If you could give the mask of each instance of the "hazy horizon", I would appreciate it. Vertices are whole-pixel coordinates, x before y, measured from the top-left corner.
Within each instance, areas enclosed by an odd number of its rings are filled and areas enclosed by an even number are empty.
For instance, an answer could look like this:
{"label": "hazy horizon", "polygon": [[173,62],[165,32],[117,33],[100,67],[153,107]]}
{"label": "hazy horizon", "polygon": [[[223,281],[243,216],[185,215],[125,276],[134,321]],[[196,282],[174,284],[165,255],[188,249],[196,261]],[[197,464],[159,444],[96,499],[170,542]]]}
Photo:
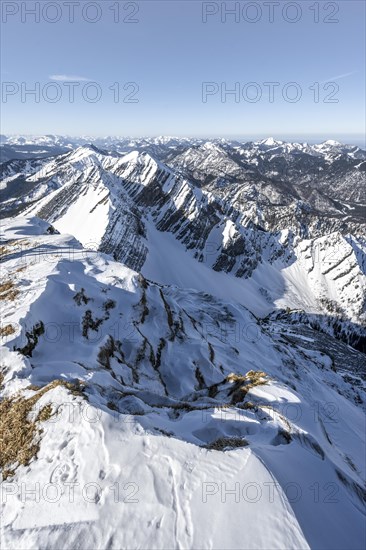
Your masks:
{"label": "hazy horizon", "polygon": [[254,135],[245,134],[239,135],[200,135],[160,134],[140,135],[118,134],[90,134],[86,133],[72,134],[67,133],[61,134],[52,132],[42,133],[27,133],[16,132],[12,133],[4,133],[0,135],[3,137],[17,137],[32,138],[47,136],[65,137],[73,139],[86,139],[90,138],[94,140],[110,138],[111,139],[151,139],[163,137],[166,138],[189,139],[216,140],[223,139],[244,142],[258,141],[271,138],[277,141],[315,144],[324,142],[330,140],[334,140],[346,145],[355,145],[361,147],[366,148],[366,135],[360,134],[336,134],[330,135],[326,134],[312,135],[283,135],[272,133],[266,133]]}
{"label": "hazy horizon", "polygon": [[[75,135],[141,135],[240,136],[304,136],[317,140],[319,135],[333,139],[348,135],[363,135],[365,131],[364,70],[365,64],[364,3],[351,0],[334,3],[285,3],[160,1],[106,2],[76,3],[44,4],[24,1],[17,6],[9,2],[2,3],[1,73],[2,83],[2,132],[6,134],[40,134]],[[74,14],[69,11],[68,4],[74,4]]]}

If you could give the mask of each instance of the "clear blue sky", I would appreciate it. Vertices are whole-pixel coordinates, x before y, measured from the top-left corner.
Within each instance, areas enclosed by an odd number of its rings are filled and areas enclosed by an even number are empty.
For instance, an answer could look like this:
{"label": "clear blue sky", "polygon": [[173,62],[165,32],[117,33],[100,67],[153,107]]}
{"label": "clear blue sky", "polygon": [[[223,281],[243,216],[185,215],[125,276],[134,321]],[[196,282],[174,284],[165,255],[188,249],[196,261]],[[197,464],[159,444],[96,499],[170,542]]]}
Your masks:
{"label": "clear blue sky", "polygon": [[[221,2],[169,1],[120,2],[119,22],[115,22],[117,0],[105,0],[92,3],[82,0],[75,2],[74,22],[69,22],[69,8],[60,0],[58,14],[52,6],[44,13],[40,12],[40,22],[20,10],[14,15],[8,14],[16,3],[2,0],[2,133],[93,135],[170,135],[243,137],[252,136],[341,138],[346,135],[360,136],[365,130],[365,91],[365,2],[351,0],[336,2],[297,0],[302,14],[291,8],[283,15],[284,0],[274,7],[274,21],[270,22],[269,8],[260,1],[261,11],[256,11],[245,2],[237,2],[241,11],[222,22]],[[282,98],[283,85],[294,81],[303,94],[299,102],[292,103]],[[134,88],[122,89],[127,82],[138,83],[137,103],[123,103],[123,99]],[[88,81],[96,81],[103,96],[97,103],[90,103],[83,98],[82,89],[92,97],[96,90]],[[40,89],[39,104],[31,96],[21,97],[22,84],[32,89],[38,81]],[[322,100],[335,88],[322,89],[327,81],[334,81],[340,89],[332,96],[338,103],[326,103]],[[69,102],[69,90],[64,83],[71,79],[79,81],[74,103]],[[221,101],[220,91],[233,88],[239,86],[239,103],[232,94]],[[202,82],[213,82],[212,93],[202,102]],[[263,82],[280,82],[274,91],[274,101],[269,103],[269,91]],[[120,85],[120,102],[115,102],[114,92],[108,88],[116,82]],[[315,90],[308,89],[315,82],[320,82],[319,102],[314,101]],[[59,102],[51,103],[42,96],[42,90],[51,100],[58,89],[61,94]],[[242,97],[252,99],[259,89],[263,93],[260,100],[253,104]],[[204,21],[201,12],[219,10]],[[248,82],[256,82],[256,88],[245,88]],[[236,2],[226,2],[227,9],[233,8]],[[326,23],[326,19],[338,19],[339,23]],[[287,91],[291,98],[297,91],[293,88]],[[82,7],[89,3],[89,8],[82,16]],[[30,10],[37,2],[26,1]],[[300,17],[299,21],[292,23],[285,20]],[[123,18],[139,21],[134,23],[123,22]],[[319,14],[309,8],[319,5]],[[53,81],[58,87],[43,87]],[[134,4],[138,4],[139,12],[134,14]],[[41,8],[50,2],[40,1]],[[8,92],[6,104],[3,92]]]}

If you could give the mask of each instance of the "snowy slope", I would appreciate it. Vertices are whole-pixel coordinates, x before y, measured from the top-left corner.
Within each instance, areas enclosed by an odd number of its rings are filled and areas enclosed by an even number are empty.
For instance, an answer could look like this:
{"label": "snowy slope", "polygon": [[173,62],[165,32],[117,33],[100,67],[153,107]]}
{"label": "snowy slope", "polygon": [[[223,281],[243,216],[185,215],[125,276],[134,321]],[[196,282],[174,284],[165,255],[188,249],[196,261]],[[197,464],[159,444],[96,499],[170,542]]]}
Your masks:
{"label": "snowy slope", "polygon": [[[209,294],[153,282],[102,253],[84,249],[72,236],[55,233],[48,223],[35,218],[16,218],[4,221],[2,228],[3,259],[2,268],[7,290],[2,289],[3,323],[13,327],[3,338],[1,398],[38,397],[28,416],[36,424],[39,450],[25,465],[5,464],[12,474],[2,482],[2,540],[6,548],[275,548],[363,549],[365,533],[364,498],[365,398],[364,394],[365,356],[330,337],[297,323],[258,321],[246,308],[234,302],[217,299]],[[36,343],[28,336],[41,321],[44,325]],[[40,418],[36,416],[49,404],[52,413]],[[69,381],[69,387],[54,380]],[[337,345],[336,357],[329,352]]]}
{"label": "snowy slope", "polygon": [[[87,248],[113,254],[115,258],[159,282],[207,291],[219,297],[226,297],[247,306],[257,315],[268,315],[275,307],[297,309],[340,316],[358,323],[364,323],[366,314],[365,287],[365,246],[363,237],[354,237],[359,244],[353,248],[349,243],[351,237],[338,231],[315,238],[302,238],[291,230],[263,231],[257,218],[256,224],[227,200],[220,199],[213,192],[200,189],[179,174],[146,153],[132,152],[122,157],[105,153],[92,146],[80,148],[43,166],[41,170],[43,178],[35,174],[29,177],[39,182],[32,193],[40,198],[26,211],[48,220],[61,232],[70,232]],[[209,157],[223,151],[222,146],[206,146]]]}
{"label": "snowy slope", "polygon": [[1,137],[1,151],[11,159],[1,165],[0,298],[2,308],[0,386],[1,543],[5,549],[109,548],[302,549],[363,549],[366,540],[365,489],[366,333],[365,150],[331,141],[316,145],[282,142],[272,138],[243,144],[235,141],[174,138]]}

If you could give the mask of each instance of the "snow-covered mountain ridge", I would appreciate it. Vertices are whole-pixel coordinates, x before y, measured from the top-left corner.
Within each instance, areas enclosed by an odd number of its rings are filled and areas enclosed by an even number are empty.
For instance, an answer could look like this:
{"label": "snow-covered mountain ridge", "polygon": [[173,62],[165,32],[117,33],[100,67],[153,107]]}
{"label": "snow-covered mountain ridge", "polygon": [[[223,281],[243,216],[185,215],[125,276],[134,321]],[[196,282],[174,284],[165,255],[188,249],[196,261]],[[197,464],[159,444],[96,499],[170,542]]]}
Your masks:
{"label": "snow-covered mountain ridge", "polygon": [[[366,152],[356,146],[344,145],[330,141],[317,145],[281,142],[270,139],[242,144],[234,141],[220,140],[213,141],[183,138],[102,138],[96,139],[47,136],[40,138],[5,138],[0,146],[3,161],[1,179],[5,185],[7,176],[16,180],[30,175],[33,171],[29,163],[35,162],[36,150],[34,155],[28,150],[20,156],[12,149],[7,157],[4,153],[4,147],[13,147],[15,143],[28,143],[27,148],[44,143],[43,147],[50,147],[48,154],[37,155],[43,157],[72,151],[79,146],[86,146],[89,142],[110,155],[124,155],[133,151],[145,152],[182,173],[190,181],[225,197],[252,220],[271,230],[291,227],[303,236],[318,236],[334,230],[353,233],[363,231],[364,210],[366,203],[365,178],[366,162]],[[13,195],[2,191],[2,201]],[[63,149],[53,150],[63,144]]]}
{"label": "snow-covered mountain ridge", "polygon": [[[25,180],[32,188],[28,195],[7,199],[12,207],[43,218],[53,224],[59,231],[72,233],[85,246],[113,254],[115,258],[159,282],[208,291],[214,295],[235,300],[250,308],[257,315],[267,315],[276,307],[302,309],[315,313],[330,314],[363,324],[365,320],[365,241],[362,235],[352,237],[337,230],[323,236],[305,239],[293,230],[266,231],[214,189],[196,186],[182,175],[146,153],[133,152],[122,156],[102,152],[93,146],[83,147],[38,166]],[[223,274],[229,276],[229,286],[225,285]],[[176,270],[177,261],[182,268]]]}
{"label": "snow-covered mountain ridge", "polygon": [[[180,547],[189,548],[344,548],[346,544],[362,549],[365,525],[362,511],[364,464],[363,460],[365,355],[302,324],[256,319],[245,307],[213,298],[208,294],[155,283],[115,261],[110,256],[83,249],[73,237],[55,233],[49,224],[36,218],[15,218],[2,224],[3,260],[3,322],[12,329],[3,332],[1,397],[3,406],[15,399],[29,402],[29,417],[37,444],[37,454],[19,455],[14,442],[9,455],[14,461],[4,464],[2,538],[7,548],[41,547],[46,539],[50,548],[78,546],[82,548]],[[38,500],[24,490],[38,487],[41,495]],[[243,532],[242,516],[250,523]],[[261,514],[261,528],[257,529],[257,514]],[[311,487],[321,492],[321,499]]]}
{"label": "snow-covered mountain ridge", "polygon": [[14,158],[1,164],[1,335],[0,416],[2,516],[1,539],[5,548],[112,548],[155,548],[362,549],[365,541],[365,515],[366,259],[365,221],[363,208],[365,152],[333,141],[319,145],[291,144],[269,139],[254,143],[166,138],[149,138],[76,144],[65,138],[46,136],[42,139],[4,140],[6,146],[64,147],[63,152],[45,157]]}

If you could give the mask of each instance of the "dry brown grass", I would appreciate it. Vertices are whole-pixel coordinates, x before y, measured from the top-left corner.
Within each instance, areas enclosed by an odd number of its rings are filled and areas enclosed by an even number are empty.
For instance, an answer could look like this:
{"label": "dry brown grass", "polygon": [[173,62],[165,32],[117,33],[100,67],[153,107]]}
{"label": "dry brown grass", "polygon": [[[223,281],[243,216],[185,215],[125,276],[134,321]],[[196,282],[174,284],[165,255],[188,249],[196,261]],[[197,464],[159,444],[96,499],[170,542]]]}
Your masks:
{"label": "dry brown grass", "polygon": [[[25,238],[20,238],[22,239],[14,239],[7,241],[7,244],[13,246],[17,246],[21,245],[23,247],[28,247],[32,245],[32,244],[29,240]],[[34,241],[33,244],[33,246],[35,246],[39,243]]]}
{"label": "dry brown grass", "polygon": [[10,253],[10,249],[8,249],[8,248],[4,246],[0,246],[0,256],[5,256]]}
{"label": "dry brown grass", "polygon": [[18,465],[27,465],[37,453],[39,449],[39,438],[42,431],[38,428],[37,421],[28,420],[29,414],[41,395],[37,395],[31,398],[27,399],[23,397],[4,399],[0,404],[0,442],[2,451],[0,461],[0,465],[3,471],[3,479],[6,479],[14,474]]}
{"label": "dry brown grass", "polygon": [[33,384],[29,384],[31,385],[27,386],[27,390],[37,391],[41,389],[41,386],[40,386]]}
{"label": "dry brown grass", "polygon": [[232,373],[227,376],[227,381],[233,383],[241,382],[242,383],[246,383],[249,379],[252,381],[267,377],[266,373],[262,371],[255,371],[251,370],[247,372],[245,376]]}
{"label": "dry brown grass", "polygon": [[62,386],[69,390],[73,395],[85,397],[83,393],[84,387],[85,387],[84,383],[78,380],[76,383],[66,381],[64,380],[56,379],[40,390],[44,393],[59,386]]}
{"label": "dry brown grass", "polygon": [[[13,476],[16,470],[19,465],[28,465],[32,459],[37,455],[40,447],[40,437],[43,431],[38,423],[46,421],[52,416],[52,405],[48,404],[40,410],[35,420],[31,420],[29,416],[33,408],[38,401],[45,393],[58,386],[64,386],[74,394],[80,395],[81,390],[79,386],[62,380],[54,380],[49,384],[42,388],[37,390],[37,394],[29,398],[25,398],[19,395],[9,398],[5,398],[0,404],[0,445],[1,449],[0,462],[0,466],[3,472],[3,479]],[[38,388],[34,386],[31,388]]]}
{"label": "dry brown grass", "polygon": [[233,384],[233,388],[230,390],[229,395],[231,395],[231,404],[236,404],[242,402],[249,391],[252,388],[260,385],[264,385],[268,383],[268,378],[266,374],[262,371],[254,371],[252,370],[247,372],[245,376],[239,375],[232,373],[227,376],[226,381]]}
{"label": "dry brown grass", "polygon": [[53,405],[49,404],[42,408],[37,417],[37,421],[39,422],[46,421],[53,415],[52,406]]}
{"label": "dry brown grass", "polygon": [[8,300],[12,301],[16,298],[20,291],[16,289],[14,283],[11,279],[9,279],[3,283],[0,284],[0,299],[1,301]]}
{"label": "dry brown grass", "polygon": [[13,281],[9,280],[8,280],[3,283],[0,284],[0,294],[6,292],[12,288],[13,288],[14,284]]}
{"label": "dry brown grass", "polygon": [[15,328],[10,324],[8,324],[0,328],[0,336],[8,336],[14,333],[15,332]]}

